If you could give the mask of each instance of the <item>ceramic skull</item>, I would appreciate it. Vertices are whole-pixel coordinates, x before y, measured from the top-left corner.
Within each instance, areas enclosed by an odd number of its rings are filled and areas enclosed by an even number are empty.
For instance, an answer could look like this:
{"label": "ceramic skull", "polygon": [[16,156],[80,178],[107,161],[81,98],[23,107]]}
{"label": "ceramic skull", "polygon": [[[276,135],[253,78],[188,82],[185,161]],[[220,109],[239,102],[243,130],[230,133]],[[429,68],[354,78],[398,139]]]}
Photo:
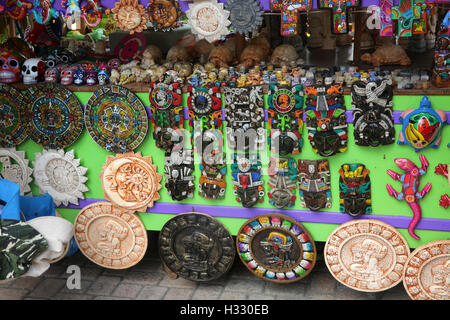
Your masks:
{"label": "ceramic skull", "polygon": [[58,68],[54,67],[52,68],[48,68],[45,72],[45,82],[53,83],[57,83],[59,80],[59,73]]}
{"label": "ceramic skull", "polygon": [[114,69],[119,71],[120,65],[120,60],[116,58],[112,58],[114,59],[110,59],[107,64],[110,69]]}
{"label": "ceramic skull", "polygon": [[109,81],[109,77],[107,72],[103,70],[102,70],[98,72],[98,81],[99,85],[106,85]]}
{"label": "ceramic skull", "polygon": [[74,71],[73,78],[74,79],[73,82],[77,85],[83,85],[85,82],[85,74],[86,74],[84,70],[80,67],[79,67]]}
{"label": "ceramic skull", "polygon": [[61,70],[61,74],[60,76],[62,85],[71,85],[73,82],[73,68],[69,67],[66,67]]}
{"label": "ceramic skull", "polygon": [[89,85],[95,85],[97,82],[98,73],[95,69],[91,68],[86,73],[86,84]]}
{"label": "ceramic skull", "polygon": [[12,53],[8,51],[0,52],[0,82],[5,83],[12,83],[20,81],[22,76],[21,74],[20,63],[19,59],[12,54]]}
{"label": "ceramic skull", "polygon": [[32,59],[27,59],[22,66],[22,73],[23,83],[26,84],[35,84],[44,76],[45,70],[45,64],[43,60],[39,58],[30,58]]}

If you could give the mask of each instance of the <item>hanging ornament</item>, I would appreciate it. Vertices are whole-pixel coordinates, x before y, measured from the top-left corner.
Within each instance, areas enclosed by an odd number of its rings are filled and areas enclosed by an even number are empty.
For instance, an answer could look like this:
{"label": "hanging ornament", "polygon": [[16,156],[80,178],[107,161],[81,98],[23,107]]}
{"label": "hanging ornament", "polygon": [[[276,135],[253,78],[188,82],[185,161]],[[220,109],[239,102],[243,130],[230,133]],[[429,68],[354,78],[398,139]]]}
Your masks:
{"label": "hanging ornament", "polygon": [[331,208],[332,200],[329,163],[328,160],[298,160],[298,180],[300,200],[303,207],[306,207],[313,211],[318,211],[323,208]]}
{"label": "hanging ornament", "polygon": [[114,19],[116,22],[119,28],[125,31],[129,31],[131,35],[136,32],[141,32],[147,28],[146,24],[147,22],[147,14],[144,6],[140,4],[138,0],[121,0],[116,2],[114,8],[111,10],[114,15]]}
{"label": "hanging ornament", "polygon": [[263,11],[260,5],[259,0],[227,0],[227,4],[224,8],[230,12],[229,20],[230,19],[232,28],[237,32],[244,35],[250,33],[258,28],[262,24],[263,16]]}
{"label": "hanging ornament", "polygon": [[[56,10],[52,8],[54,0],[36,0],[34,3],[34,8],[31,10],[34,16],[35,21],[38,23],[43,25],[48,23],[51,19],[58,16],[59,15],[57,11]],[[41,8],[41,12],[38,12],[37,8]]]}
{"label": "hanging ornament", "polygon": [[392,7],[391,18],[394,20],[398,20],[398,37],[409,37],[412,35],[413,19],[420,19],[421,7],[415,5],[415,0],[399,0],[399,5]]}
{"label": "hanging ornament", "polygon": [[[215,155],[211,156],[203,156],[202,162],[199,166],[201,173],[199,180],[198,187],[198,191],[199,195],[206,199],[210,200],[223,199],[225,196],[226,186],[226,182],[225,178],[226,176],[227,168],[225,160],[225,155],[219,152],[220,150],[215,149],[212,153]],[[214,133],[210,132],[210,131],[206,133],[206,137],[207,136]],[[220,158],[221,155],[224,158]]]}
{"label": "hanging ornament", "polygon": [[383,37],[384,36],[388,37],[389,36],[393,36],[393,22],[391,18],[391,13],[393,4],[393,0],[380,0],[379,4],[380,10],[380,22],[381,20],[379,35]]}
{"label": "hanging ornament", "polygon": [[20,195],[23,195],[31,191],[30,184],[32,180],[32,176],[33,170],[29,166],[29,161],[25,157],[25,151],[18,151],[14,148],[0,148],[0,179],[8,180],[15,183],[19,185],[20,189]]}
{"label": "hanging ornament", "polygon": [[420,18],[416,20],[413,20],[412,33],[413,34],[427,34],[428,30],[427,16],[432,15],[435,7],[434,0],[430,1],[422,0],[415,0],[415,5],[421,9],[420,16]]}
{"label": "hanging ornament", "polygon": [[5,2],[6,6],[12,8],[12,10],[10,11],[6,11],[9,17],[15,20],[22,20],[26,17],[27,11],[33,8],[33,3],[28,1],[22,0],[6,0]]}
{"label": "hanging ornament", "polygon": [[290,1],[282,0],[269,0],[270,9],[273,11],[280,11],[281,13],[280,34],[283,36],[297,36],[299,29],[299,11],[308,11],[312,9],[313,0],[288,0]]}
{"label": "hanging ornament", "polygon": [[100,0],[87,0],[87,4],[82,5],[81,7],[81,11],[83,12],[81,16],[84,20],[88,26],[92,28],[97,26],[101,23],[102,19],[102,12],[105,10],[102,5]]}
{"label": "hanging ornament", "polygon": [[350,8],[360,7],[361,0],[319,0],[319,9],[331,9],[331,14],[332,32],[335,34],[341,34],[349,32],[348,27],[348,12]]}
{"label": "hanging ornament", "polygon": [[150,0],[146,10],[148,14],[149,19],[155,31],[170,31],[178,26],[178,20],[182,13],[179,4],[177,0]]}
{"label": "hanging ornament", "polygon": [[189,4],[189,10],[185,12],[188,19],[188,23],[190,24],[192,33],[197,36],[198,40],[205,39],[209,42],[213,42],[228,34],[227,27],[232,23],[228,20],[230,12],[224,9],[224,3],[218,3],[217,0],[206,1],[202,0],[194,0],[195,3]]}

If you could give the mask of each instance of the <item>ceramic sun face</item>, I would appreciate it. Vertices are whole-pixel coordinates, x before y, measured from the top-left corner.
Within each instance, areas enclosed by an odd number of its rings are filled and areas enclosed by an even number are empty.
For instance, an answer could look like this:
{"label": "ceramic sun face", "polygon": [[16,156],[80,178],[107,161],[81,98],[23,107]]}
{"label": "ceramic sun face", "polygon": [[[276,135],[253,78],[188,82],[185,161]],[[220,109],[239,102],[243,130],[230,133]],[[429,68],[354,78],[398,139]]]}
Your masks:
{"label": "ceramic sun face", "polygon": [[139,4],[138,0],[120,0],[122,1],[116,2],[115,7],[111,10],[114,14],[114,19],[120,29],[128,31],[132,34],[135,32],[141,32],[146,29],[147,15],[144,6]]}

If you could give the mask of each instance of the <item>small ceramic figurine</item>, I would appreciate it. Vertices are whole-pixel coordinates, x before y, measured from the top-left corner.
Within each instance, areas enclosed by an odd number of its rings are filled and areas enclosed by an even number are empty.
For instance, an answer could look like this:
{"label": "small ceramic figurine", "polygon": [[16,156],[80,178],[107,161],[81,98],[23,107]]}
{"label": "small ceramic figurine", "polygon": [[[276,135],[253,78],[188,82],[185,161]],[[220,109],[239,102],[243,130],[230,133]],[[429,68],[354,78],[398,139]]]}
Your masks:
{"label": "small ceramic figurine", "polygon": [[58,83],[59,81],[60,74],[58,68],[54,67],[52,68],[48,68],[45,72],[45,82],[54,83]]}
{"label": "small ceramic figurine", "polygon": [[98,76],[98,72],[93,68],[91,68],[87,70],[86,75],[86,84],[90,86],[97,84]]}
{"label": "small ceramic figurine", "polygon": [[121,72],[120,77],[119,85],[123,85],[128,83],[132,83],[136,81],[136,77],[135,76],[132,72],[131,69],[126,69]]}
{"label": "small ceramic figurine", "polygon": [[79,85],[84,85],[85,83],[85,78],[86,74],[84,69],[80,66],[79,66],[74,70],[73,79],[74,84]]}
{"label": "small ceramic figurine", "polygon": [[62,86],[63,85],[70,85],[72,84],[74,79],[73,76],[74,72],[74,68],[70,66],[66,66],[61,69],[60,77]]}
{"label": "small ceramic figurine", "polygon": [[98,81],[99,85],[103,86],[108,84],[109,82],[109,76],[107,72],[108,71],[102,70],[101,69],[98,73]]}
{"label": "small ceramic figurine", "polygon": [[[443,176],[448,179],[449,187],[450,185],[450,178],[449,169],[448,171],[449,166],[446,164],[438,164],[435,168],[435,173]],[[450,199],[449,195],[445,194],[441,196],[439,203],[439,205],[445,208],[446,210],[450,205]]]}
{"label": "small ceramic figurine", "polygon": [[441,139],[441,135],[442,127],[446,124],[447,118],[446,113],[442,110],[435,110],[431,107],[431,103],[428,98],[429,97],[423,96],[419,109],[409,109],[404,111],[400,117],[400,122],[404,123],[397,144],[407,144],[414,148],[416,152],[431,147],[437,149],[439,146]]}
{"label": "small ceramic figurine", "polygon": [[120,79],[120,75],[119,71],[115,69],[111,69],[111,75],[109,79],[112,84],[119,84]]}
{"label": "small ceramic figurine", "polygon": [[378,48],[373,54],[366,53],[361,56],[361,60],[367,62],[371,64],[375,67],[378,67],[382,65],[396,65],[396,64],[404,66],[410,65],[411,61],[405,51],[401,46],[397,45],[389,45]]}
{"label": "small ceramic figurine", "polygon": [[22,75],[23,83],[26,84],[35,84],[44,79],[45,69],[45,65],[44,61],[40,58],[30,58],[32,59],[28,59],[23,63],[22,68]]}
{"label": "small ceramic figurine", "polygon": [[148,45],[144,51],[143,53],[143,57],[141,61],[141,67],[145,69],[146,68],[148,68],[153,65],[161,63],[162,59],[162,53],[158,46],[152,45]]}
{"label": "small ceramic figurine", "polygon": [[248,45],[243,51],[241,55],[239,60],[240,62],[238,66],[239,67],[243,66],[246,68],[250,68],[260,63],[265,58],[264,56],[264,52],[261,47],[254,45]]}
{"label": "small ceramic figurine", "polygon": [[22,77],[21,68],[21,64],[24,59],[17,56],[9,51],[1,49],[0,52],[0,82],[5,83],[14,83],[20,81]]}
{"label": "small ceramic figurine", "polygon": [[192,59],[191,58],[186,48],[180,45],[176,45],[172,47],[171,47],[167,53],[166,57],[166,61],[173,62],[171,63],[182,62],[188,62]]}
{"label": "small ceramic figurine", "polygon": [[419,168],[410,160],[403,158],[398,158],[394,160],[395,164],[406,173],[402,174],[399,174],[391,170],[387,170],[387,173],[394,179],[402,182],[402,189],[400,193],[394,190],[394,188],[389,184],[386,185],[389,195],[399,200],[405,200],[408,204],[413,212],[413,218],[408,227],[409,234],[416,240],[421,240],[415,233],[414,230],[421,218],[421,208],[418,202],[418,200],[423,198],[430,190],[432,186],[431,183],[427,183],[423,189],[419,191],[420,176],[424,175],[427,171],[429,163],[424,155],[419,156],[422,166]]}

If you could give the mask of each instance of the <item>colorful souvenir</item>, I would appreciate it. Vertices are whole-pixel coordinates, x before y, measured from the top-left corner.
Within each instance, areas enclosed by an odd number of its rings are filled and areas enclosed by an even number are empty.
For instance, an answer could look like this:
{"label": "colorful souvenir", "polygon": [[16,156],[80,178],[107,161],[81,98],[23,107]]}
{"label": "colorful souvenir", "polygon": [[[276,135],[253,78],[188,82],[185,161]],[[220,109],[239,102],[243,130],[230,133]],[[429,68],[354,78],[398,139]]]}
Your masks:
{"label": "colorful souvenir", "polygon": [[15,20],[22,20],[26,17],[27,11],[33,8],[33,3],[28,1],[22,0],[6,0],[5,2],[6,6],[12,8],[12,10],[10,11],[6,10],[6,12],[10,18],[14,19]]}
{"label": "colorful souvenir", "polygon": [[122,30],[130,32],[130,35],[141,32],[147,28],[146,24],[148,19],[146,11],[144,6],[140,4],[138,0],[121,0],[116,2],[114,8],[110,10],[114,15],[114,19],[118,27]]}
{"label": "colorful souvenir", "polygon": [[32,86],[28,88],[24,95],[24,99],[23,118],[25,122],[28,136],[36,143],[41,145],[47,149],[62,149],[74,143],[83,131],[83,108],[77,97],[70,91],[54,83],[46,83]]}
{"label": "colorful souvenir", "polygon": [[343,164],[339,172],[340,176],[339,181],[340,203],[340,212],[346,213],[353,217],[357,217],[367,213],[372,213],[371,184],[369,175],[370,171],[362,164]]}
{"label": "colorful souvenir", "polygon": [[136,265],[144,256],[147,250],[148,242],[147,231],[144,225],[138,216],[129,211],[119,208],[108,202],[97,202],[83,208],[77,216],[74,223],[75,231],[74,237],[81,252],[90,260],[100,266],[111,269],[125,269]]}
{"label": "colorful souvenir", "polygon": [[54,67],[50,68],[47,68],[45,72],[44,77],[45,82],[54,83],[58,83],[60,79],[60,71],[58,68]]}
{"label": "colorful souvenir", "polygon": [[194,0],[194,2],[189,4],[189,10],[185,11],[192,33],[199,39],[197,40],[205,39],[209,42],[213,42],[228,34],[227,28],[231,23],[228,19],[230,12],[224,9],[224,3],[218,3],[217,0],[206,1],[200,0]]}
{"label": "colorful souvenir", "polygon": [[392,288],[401,282],[403,270],[410,251],[410,249],[407,242],[398,230],[386,223],[375,219],[360,219],[347,222],[337,227],[329,236],[326,242],[324,250],[324,256],[326,264],[330,272],[335,279],[344,285],[355,290],[365,292],[380,292]]}
{"label": "colorful souvenir", "polygon": [[86,106],[84,116],[85,125],[90,135],[97,144],[108,151],[118,153],[124,153],[136,149],[142,142],[145,138],[148,130],[148,117],[146,109],[140,99],[132,92],[126,88],[114,85],[100,87],[100,89],[93,93]]}
{"label": "colorful souvenir", "polygon": [[348,140],[347,131],[347,119],[344,99],[342,85],[331,85],[327,86],[305,87],[305,93],[306,113],[305,121],[308,131],[308,135],[313,151],[324,157],[347,151],[347,144]]}
{"label": "colorful souvenir", "polygon": [[75,159],[74,150],[68,151],[66,154],[63,149],[57,150],[44,150],[40,153],[36,153],[33,165],[34,169],[33,172],[34,180],[39,189],[40,194],[44,194],[48,193],[53,199],[55,206],[73,204],[78,205],[80,199],[84,199],[83,193],[89,191],[85,184],[88,179],[85,175],[88,169],[80,166],[80,159]]}
{"label": "colorful souvenir", "polygon": [[330,9],[332,12],[331,16],[332,30],[333,34],[341,34],[349,32],[348,27],[348,9],[360,6],[361,2],[360,0],[319,0],[319,9]]}
{"label": "colorful souvenir", "polygon": [[411,108],[404,111],[401,115],[399,119],[403,124],[401,133],[399,135],[398,144],[407,144],[414,148],[416,152],[431,147],[437,149],[439,146],[441,139],[441,132],[443,127],[446,123],[447,119],[446,113],[442,110],[435,110],[431,107],[431,103],[428,97],[424,96],[421,101],[419,109],[413,109]]}
{"label": "colorful souvenir", "polygon": [[262,86],[252,86],[250,87],[234,88],[226,87],[224,92],[226,109],[225,112],[225,118],[227,122],[226,132],[227,136],[227,145],[231,150],[246,151],[253,152],[257,150],[263,150],[265,147],[266,131],[264,127],[264,103]]}
{"label": "colorful souvenir", "polygon": [[182,103],[182,96],[181,83],[173,83],[169,84],[152,82],[150,85],[150,89],[149,98],[151,106],[152,123],[154,130],[153,137],[157,147],[169,152],[173,149],[174,145],[183,143],[183,131],[182,131],[184,119]]}
{"label": "colorful souvenir", "polygon": [[22,79],[21,68],[21,63],[23,63],[23,59],[17,55],[7,50],[0,49],[0,83],[13,83],[18,82]]}
{"label": "colorful souvenir", "polygon": [[387,79],[367,82],[357,81],[352,85],[351,94],[352,99],[354,135],[355,144],[363,146],[374,146],[391,144],[395,142],[395,132],[393,116],[393,90]]}
{"label": "colorful souvenir", "polygon": [[[115,48],[114,53],[119,59],[119,63],[128,63],[135,59],[139,59],[141,58],[146,47],[146,41],[145,37],[143,33],[138,33],[134,34],[130,34],[125,36],[119,43]],[[117,65],[117,61],[113,61],[107,62],[111,69],[119,69],[119,66]]]}
{"label": "colorful souvenir", "polygon": [[433,83],[438,87],[450,87],[450,9],[446,15],[437,33],[435,44],[434,62],[432,75]]}
{"label": "colorful souvenir", "polygon": [[97,84],[98,72],[93,68],[89,68],[91,69],[87,69],[86,74],[86,84],[90,86]]}
{"label": "colorful souvenir", "polygon": [[262,203],[265,194],[263,184],[261,167],[262,168],[261,162],[257,154],[251,154],[247,155],[239,154],[233,154],[233,161],[231,165],[231,169],[234,187],[234,192],[236,196],[236,201],[242,204],[244,207],[249,208],[258,203]]}
{"label": "colorful souvenir", "polygon": [[[199,167],[201,172],[198,185],[198,189],[199,195],[206,199],[210,200],[223,199],[225,195],[226,187],[226,182],[225,178],[227,170],[227,167],[224,159],[221,159],[217,156],[213,158],[203,156],[202,162]],[[221,153],[218,153],[219,157]]]}
{"label": "colorful souvenir", "polygon": [[263,16],[263,11],[258,0],[228,0],[225,9],[230,12],[229,17],[231,23],[231,27],[237,32],[244,35],[250,33],[258,28],[262,24]]}
{"label": "colorful souvenir", "polygon": [[[438,164],[435,168],[435,173],[441,175],[442,175],[448,179],[449,185],[450,187],[450,177],[449,173],[448,166],[447,164]],[[439,203],[439,205],[445,208],[446,210],[450,205],[450,197],[446,194],[445,194],[441,196]]]}
{"label": "colorful souvenir", "polygon": [[81,21],[81,10],[79,2],[79,0],[62,0],[61,3],[61,8],[65,10],[65,15],[64,13],[65,20],[67,25],[70,25],[78,23],[78,25]]}
{"label": "colorful souvenir", "polygon": [[[47,24],[51,19],[58,16],[58,12],[53,8],[52,9],[54,0],[34,0],[34,6],[31,10],[33,14],[35,21],[40,24],[43,25]],[[41,8],[40,12],[36,9]]]}
{"label": "colorful souvenir", "polygon": [[32,176],[33,170],[29,166],[29,161],[25,157],[25,151],[18,151],[14,148],[0,148],[0,179],[4,179],[16,183],[20,188],[20,195],[24,195],[31,191],[30,184],[32,180]]}
{"label": "colorful souvenir", "polygon": [[65,85],[64,86],[72,84],[74,79],[73,77],[75,68],[71,66],[65,66],[61,68],[60,77],[61,81],[61,85]]}
{"label": "colorful souvenir", "polygon": [[306,228],[295,220],[287,216],[278,214],[269,214],[255,217],[245,222],[238,232],[236,239],[236,245],[239,256],[244,265],[256,276],[265,280],[277,283],[290,283],[298,281],[309,275],[315,265],[317,254],[315,244],[311,236]]}
{"label": "colorful souvenir", "polygon": [[27,137],[25,126],[23,121],[21,109],[24,104],[24,98],[20,91],[19,91],[13,87],[6,84],[0,83],[0,147],[5,148],[15,147],[23,142]]}
{"label": "colorful souvenir", "polygon": [[398,27],[398,37],[410,37],[412,34],[413,21],[420,18],[421,11],[421,7],[416,5],[417,0],[399,0],[399,6],[392,6],[391,17],[392,20],[398,20],[397,29]]}
{"label": "colorful souvenir", "polygon": [[332,201],[332,197],[330,183],[330,172],[328,160],[298,160],[298,183],[301,205],[308,208],[313,211],[318,211],[324,208],[331,208]]}
{"label": "colorful souvenir", "polygon": [[169,220],[162,228],[159,237],[159,254],[163,262],[170,271],[183,278],[188,280],[200,282],[215,280],[228,272],[233,264],[235,255],[235,251],[233,238],[223,224],[216,219],[208,215],[194,212],[190,212],[177,215]]}
{"label": "colorful souvenir", "polygon": [[427,183],[423,189],[419,191],[420,176],[424,175],[427,171],[429,163],[425,156],[421,155],[419,156],[422,166],[419,168],[410,160],[403,158],[398,158],[394,160],[395,164],[406,173],[403,174],[399,174],[391,170],[387,170],[388,175],[392,177],[395,180],[402,182],[402,189],[400,193],[395,191],[393,187],[389,184],[386,185],[389,195],[398,200],[404,200],[407,202],[413,213],[413,218],[408,227],[408,232],[414,239],[419,240],[420,238],[415,234],[414,230],[421,218],[421,208],[418,202],[421,199],[431,190],[431,183]]}
{"label": "colorful souvenir", "polygon": [[100,0],[87,0],[87,4],[81,6],[81,11],[83,12],[81,16],[89,27],[93,28],[99,25],[102,19],[102,11],[104,11],[104,7],[103,9]]}
{"label": "colorful souvenir", "polygon": [[101,70],[100,70],[97,75],[98,84],[102,86],[109,84],[109,75],[107,71]]}
{"label": "colorful souvenir", "polygon": [[147,9],[148,17],[155,31],[169,31],[177,27],[179,23],[178,20],[182,14],[178,1],[172,0],[150,0]]}
{"label": "colorful souvenir", "polygon": [[393,0],[380,0],[379,4],[380,10],[380,28],[379,35],[383,37],[388,37],[393,36],[393,22],[391,18],[391,13],[393,4]]}
{"label": "colorful souvenir", "polygon": [[290,207],[294,205],[296,197],[295,194],[295,190],[297,186],[296,182],[298,173],[297,170],[297,162],[292,158],[270,158],[270,165],[268,169],[269,180],[267,184],[272,188],[268,193],[269,203],[279,209]]}
{"label": "colorful souvenir", "polygon": [[73,80],[74,84],[80,86],[85,84],[86,73],[84,69],[80,66],[78,66],[78,67],[74,69],[73,76]]}
{"label": "colorful souvenir", "polygon": [[281,11],[281,19],[280,34],[283,36],[297,36],[299,29],[299,11],[308,11],[312,9],[313,0],[292,0],[288,1],[282,0],[269,0],[269,8],[274,11]]}
{"label": "colorful souvenir", "polygon": [[415,0],[415,4],[416,6],[421,8],[420,17],[420,19],[414,20],[413,19],[412,34],[427,34],[428,30],[428,26],[427,17],[435,13],[435,7],[434,0]]}
{"label": "colorful souvenir", "polygon": [[303,144],[303,140],[301,135],[303,130],[303,89],[301,85],[291,86],[293,87],[270,85],[268,95],[268,120],[267,122],[270,133],[268,141],[272,153],[283,156],[290,154],[296,154],[302,151]]}
{"label": "colorful souvenir", "polygon": [[186,149],[181,149],[179,150],[173,150],[166,154],[164,163],[165,173],[164,175],[166,180],[165,186],[169,195],[171,196],[173,200],[180,201],[193,197],[195,186],[193,182],[194,180],[194,164],[192,150]]}
{"label": "colorful souvenir", "polygon": [[403,270],[403,285],[411,299],[416,300],[450,300],[449,293],[450,289],[448,280],[450,276],[450,240],[437,240],[422,245],[418,247],[409,255]]}

